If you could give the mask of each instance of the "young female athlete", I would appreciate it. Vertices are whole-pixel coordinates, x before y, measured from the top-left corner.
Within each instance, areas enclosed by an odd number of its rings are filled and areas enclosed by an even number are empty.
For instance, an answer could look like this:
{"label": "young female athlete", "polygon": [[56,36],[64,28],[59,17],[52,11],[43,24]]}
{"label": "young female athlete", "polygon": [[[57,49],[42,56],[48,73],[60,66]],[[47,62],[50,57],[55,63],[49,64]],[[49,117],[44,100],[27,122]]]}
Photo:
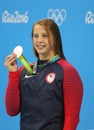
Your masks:
{"label": "young female athlete", "polygon": [[43,19],[38,21],[33,25],[32,32],[32,36],[33,46],[34,52],[37,58],[37,63],[34,63],[30,64],[31,68],[33,69],[33,73],[32,75],[28,74],[28,73],[24,66],[18,67],[16,59],[17,55],[13,53],[6,57],[5,64],[9,72],[8,79],[8,83],[6,91],[5,100],[6,109],[7,113],[11,116],[14,116],[20,113],[20,130],[76,130],[79,121],[79,117],[82,99],[83,93],[83,87],[81,79],[77,71],[66,59],[63,52],[62,43],[59,29],[57,25],[53,20],[49,19]]}

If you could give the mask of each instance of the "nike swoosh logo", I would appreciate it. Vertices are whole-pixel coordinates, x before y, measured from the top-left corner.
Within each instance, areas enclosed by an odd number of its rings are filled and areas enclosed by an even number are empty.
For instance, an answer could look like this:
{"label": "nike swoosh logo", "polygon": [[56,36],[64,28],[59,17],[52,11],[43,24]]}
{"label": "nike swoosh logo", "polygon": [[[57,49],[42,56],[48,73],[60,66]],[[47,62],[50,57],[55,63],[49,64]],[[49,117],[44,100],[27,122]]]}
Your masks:
{"label": "nike swoosh logo", "polygon": [[31,75],[27,76],[29,75],[25,75],[25,79],[26,78],[34,77]]}

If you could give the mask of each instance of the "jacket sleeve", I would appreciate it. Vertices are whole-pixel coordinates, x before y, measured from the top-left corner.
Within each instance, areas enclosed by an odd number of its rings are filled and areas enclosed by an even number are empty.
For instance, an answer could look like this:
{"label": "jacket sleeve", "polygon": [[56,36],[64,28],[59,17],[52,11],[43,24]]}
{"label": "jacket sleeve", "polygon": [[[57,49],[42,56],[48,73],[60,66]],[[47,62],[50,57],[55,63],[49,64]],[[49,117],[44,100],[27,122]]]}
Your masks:
{"label": "jacket sleeve", "polygon": [[7,114],[11,115],[9,116],[14,116],[18,114],[20,111],[21,100],[20,97],[20,86],[19,82],[20,78],[18,77],[20,77],[19,73],[21,72],[18,71],[16,72],[9,72],[8,79],[8,84],[6,89],[5,98],[5,105]]}
{"label": "jacket sleeve", "polygon": [[62,130],[76,130],[77,126],[79,122],[79,119],[81,106],[83,94],[83,86],[82,81],[77,71],[71,64],[64,60],[60,60],[58,63],[62,66],[64,73],[64,77],[62,85],[62,87],[64,95],[64,113],[65,117],[64,122],[64,126]]}
{"label": "jacket sleeve", "polygon": [[83,92],[83,87],[82,82],[78,73],[72,66],[65,66],[64,69],[64,80],[63,84],[64,98],[64,103],[65,117],[64,126],[63,130],[76,130],[79,120],[80,109],[82,100]]}

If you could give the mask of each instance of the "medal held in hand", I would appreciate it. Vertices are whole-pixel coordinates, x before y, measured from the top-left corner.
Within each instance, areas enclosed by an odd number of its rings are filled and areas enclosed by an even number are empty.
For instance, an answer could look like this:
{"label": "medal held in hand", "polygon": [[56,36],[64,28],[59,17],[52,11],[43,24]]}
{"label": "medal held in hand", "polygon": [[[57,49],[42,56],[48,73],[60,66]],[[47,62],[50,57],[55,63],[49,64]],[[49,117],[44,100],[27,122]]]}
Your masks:
{"label": "medal held in hand", "polygon": [[13,53],[15,53],[17,57],[21,62],[24,66],[29,74],[33,74],[33,71],[28,62],[24,56],[23,54],[23,50],[22,46],[16,46],[13,51]]}

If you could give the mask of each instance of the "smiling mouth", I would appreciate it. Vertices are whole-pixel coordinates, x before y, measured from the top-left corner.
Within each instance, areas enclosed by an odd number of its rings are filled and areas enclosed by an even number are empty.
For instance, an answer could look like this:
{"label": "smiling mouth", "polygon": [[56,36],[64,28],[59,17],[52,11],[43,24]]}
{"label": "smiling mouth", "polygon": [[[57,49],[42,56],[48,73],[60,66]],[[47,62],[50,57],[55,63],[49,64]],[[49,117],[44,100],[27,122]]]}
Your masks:
{"label": "smiling mouth", "polygon": [[43,45],[38,45],[37,47],[38,49],[42,49],[46,47]]}

